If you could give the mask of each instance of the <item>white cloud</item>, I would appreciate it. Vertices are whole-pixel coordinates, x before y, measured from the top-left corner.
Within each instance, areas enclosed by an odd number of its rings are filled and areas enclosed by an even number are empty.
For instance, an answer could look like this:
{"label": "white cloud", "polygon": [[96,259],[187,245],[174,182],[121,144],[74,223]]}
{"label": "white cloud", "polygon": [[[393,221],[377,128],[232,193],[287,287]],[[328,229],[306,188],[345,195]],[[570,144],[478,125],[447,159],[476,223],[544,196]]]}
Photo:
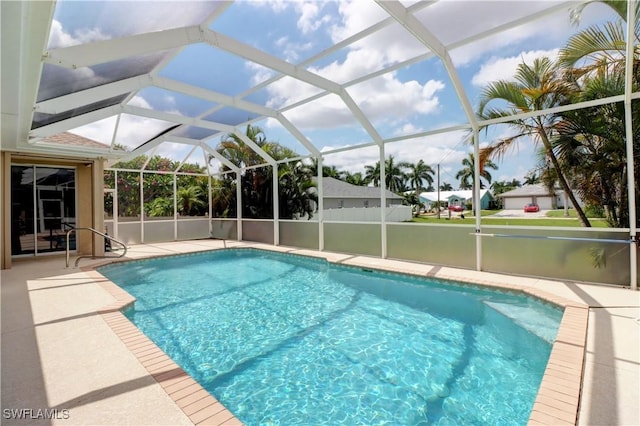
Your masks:
{"label": "white cloud", "polygon": [[141,96],[135,95],[128,103],[128,105],[139,107],[141,108],[152,109],[151,105],[149,103],[146,99]]}
{"label": "white cloud", "polygon": [[395,136],[409,135],[417,133],[423,131],[424,129],[417,127],[412,123],[403,123],[394,133]]}
{"label": "white cloud", "polygon": [[295,2],[295,7],[300,15],[297,24],[298,28],[305,34],[307,34],[317,30],[322,25],[330,21],[330,16],[326,15],[319,17],[321,11],[318,6],[322,4],[314,1],[310,2],[306,1],[304,2]]}
{"label": "white cloud", "polygon": [[[385,153],[387,158],[392,155],[395,161],[400,162],[404,161],[414,163],[422,159],[435,170],[437,164],[441,163],[441,173],[455,173],[460,167],[461,160],[466,157],[470,147],[464,144],[465,132],[458,131],[449,133],[385,144]],[[325,165],[334,166],[341,170],[347,170],[353,173],[364,171],[366,165],[374,165],[379,159],[379,149],[376,145],[368,147],[356,149],[325,155]],[[324,152],[336,149],[345,148],[352,145],[344,145],[342,146],[326,146],[320,151]]]}
{"label": "white cloud", "polygon": [[245,64],[246,69],[252,74],[251,80],[251,84],[254,86],[259,84],[262,82],[267,80],[275,74],[272,70],[254,62],[246,61]]}
{"label": "white cloud", "polygon": [[[117,132],[116,143],[126,146],[129,149],[133,149],[154,136],[172,125],[172,123],[154,119],[127,114],[122,114]],[[113,116],[108,118],[79,127],[69,130],[71,132],[105,144],[110,146],[112,141],[116,121],[116,117]],[[130,104],[144,108],[149,108],[149,104],[143,97],[135,96],[130,102]]]}
{"label": "white cloud", "polygon": [[182,115],[186,115],[179,111],[176,107],[176,98],[170,95],[166,94],[162,96],[162,100],[163,104],[155,108],[142,96],[138,95],[135,96],[126,104],[129,105],[147,109],[164,111],[171,114]]}
{"label": "white cloud", "polygon": [[[416,114],[431,114],[438,110],[439,100],[436,94],[444,88],[444,84],[437,80],[429,80],[422,84],[416,80],[404,81],[400,80],[396,73],[390,73],[372,80],[351,87],[347,90],[371,121],[383,120],[387,122],[405,119]],[[323,66],[311,66],[307,70],[339,83],[343,83],[371,73],[384,67],[426,51],[425,47],[415,40],[404,28],[397,24],[361,40],[349,47],[344,58]],[[356,119],[339,97],[331,95],[321,98],[308,105],[289,110],[285,115],[301,129],[322,128],[334,128],[355,124]],[[331,27],[332,40],[338,41],[384,18],[386,14],[378,7],[363,7],[359,1],[340,3],[339,10],[339,19],[340,23]],[[321,89],[289,77],[280,80],[266,88],[270,97],[266,106],[277,109],[318,93]],[[306,20],[319,14],[317,4],[296,3],[296,8],[301,20]],[[253,81],[264,81],[262,71],[257,69]],[[284,46],[289,42],[282,39],[278,42]]]}
{"label": "white cloud", "polygon": [[339,13],[341,17],[341,24],[334,25],[332,29],[332,37],[334,42],[341,41],[373,24],[385,19],[388,15],[379,7],[363,7],[362,1],[348,1],[340,3],[339,9]]}
{"label": "white cloud", "polygon": [[521,63],[532,64],[536,58],[547,57],[556,60],[559,53],[559,49],[554,49],[550,50],[546,50],[526,51],[517,56],[505,57],[491,57],[481,65],[480,70],[472,77],[472,83],[476,86],[483,87],[492,82],[498,80],[502,80],[513,81],[516,70]]}
{"label": "white cloud", "polygon": [[275,41],[275,45],[282,49],[283,55],[285,60],[289,62],[294,63],[299,62],[301,53],[308,51],[313,47],[313,42],[296,42],[292,41],[290,37],[284,36]]}
{"label": "white cloud", "polygon": [[117,117],[113,116],[108,118],[69,130],[70,132],[102,143],[106,145],[111,145],[112,138],[116,120]]}
{"label": "white cloud", "polygon": [[[425,9],[421,18],[446,46],[472,36],[491,30],[495,27],[515,21],[522,17],[557,5],[557,2],[548,1],[528,2],[505,2],[501,1],[489,2],[480,1],[474,2],[441,1]],[[613,16],[611,10],[606,6],[594,2],[583,11],[580,26],[571,25],[569,9],[575,5],[569,4],[553,13],[467,44],[451,51],[451,56],[456,66],[465,66],[489,53],[520,44],[536,45],[562,45],[572,33]]]}
{"label": "white cloud", "polygon": [[79,43],[69,34],[64,31],[60,22],[54,19],[52,21],[49,40],[49,48],[54,48],[71,46]]}
{"label": "white cloud", "polygon": [[[414,80],[405,82],[400,81],[392,74],[387,74],[372,80],[350,87],[348,92],[370,121],[377,125],[390,124],[399,121],[405,121],[417,114],[432,114],[438,111],[439,100],[436,94],[444,88],[444,84],[440,81],[430,80],[423,85]],[[335,128],[357,124],[357,120],[353,114],[347,107],[340,97],[336,95],[328,95],[321,98],[285,112],[288,119],[297,126],[302,129]],[[294,90],[293,85],[300,87],[300,83],[293,80],[287,82],[283,79],[281,84],[288,83],[293,84],[290,90]],[[299,96],[305,92],[299,89],[285,93],[295,93]],[[291,102],[280,98],[284,102]]]}
{"label": "white cloud", "polygon": [[129,148],[133,149],[150,139],[174,124],[160,120],[126,114],[122,114],[117,133],[116,143],[124,145]]}
{"label": "white cloud", "polygon": [[273,11],[278,13],[284,11],[288,6],[290,2],[289,0],[266,0],[262,1],[258,1],[251,4],[258,7],[263,6],[271,8]]}
{"label": "white cloud", "polygon": [[[163,157],[168,158],[175,161],[183,161],[193,147],[182,144],[167,142],[163,142],[165,143],[160,144],[155,152],[155,155],[159,155]],[[191,163],[201,164],[204,162],[201,151],[197,150],[189,157],[187,161]]]}
{"label": "white cloud", "polygon": [[66,32],[61,23],[54,19],[51,25],[50,35],[48,47],[52,49],[55,48],[61,48],[108,39],[107,35],[103,34],[101,30],[97,28],[82,28],[76,31],[72,34]]}

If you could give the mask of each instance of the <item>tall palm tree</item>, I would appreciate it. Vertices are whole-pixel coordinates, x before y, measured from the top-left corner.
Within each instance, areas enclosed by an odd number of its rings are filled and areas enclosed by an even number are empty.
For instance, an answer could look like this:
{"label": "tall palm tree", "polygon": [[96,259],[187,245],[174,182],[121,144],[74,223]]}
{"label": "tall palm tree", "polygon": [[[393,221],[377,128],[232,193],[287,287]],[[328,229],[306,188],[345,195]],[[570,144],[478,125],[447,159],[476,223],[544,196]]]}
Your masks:
{"label": "tall palm tree", "polygon": [[[563,112],[559,114],[562,119],[557,126],[558,136],[554,141],[554,148],[563,167],[569,171],[574,186],[588,205],[602,206],[609,224],[615,227],[629,227],[630,220],[627,207],[626,152],[624,117],[624,105],[620,103],[611,103],[580,110]],[[624,90],[624,73],[609,70],[593,76],[585,76],[581,82],[581,89],[574,100],[577,102],[610,96]],[[638,152],[640,145],[640,120],[637,107],[633,109],[634,118],[632,122],[634,151]],[[640,167],[636,164],[636,177],[640,174]]]}
{"label": "tall palm tree", "polygon": [[[460,180],[460,188],[465,190],[474,188],[473,187],[475,172],[475,162],[473,154],[469,153],[467,157],[462,160],[463,168],[456,174],[455,178]],[[492,181],[492,176],[487,170],[487,168],[497,170],[498,166],[487,158],[484,158],[480,165],[480,177],[485,179],[489,185]],[[484,188],[485,186],[481,178],[480,187]]]}
{"label": "tall palm tree", "polygon": [[408,181],[410,186],[414,189],[414,194],[419,198],[419,193],[424,187],[425,189],[424,182],[426,182],[428,187],[432,185],[434,180],[433,176],[435,173],[432,167],[424,163],[422,159],[415,163],[409,164],[407,168],[409,170],[407,174]]}
{"label": "tall palm tree", "polygon": [[[561,79],[557,66],[547,57],[535,59],[532,65],[520,64],[517,68],[514,81],[501,80],[490,83],[481,93],[481,99],[478,110],[478,115],[481,120],[485,120],[508,117],[519,113],[541,110],[560,105],[572,93],[573,85]],[[501,157],[520,140],[526,137],[532,138],[534,143],[541,143],[556,172],[561,186],[569,198],[583,226],[590,227],[591,225],[568,183],[554,152],[551,140],[554,136],[554,126],[558,120],[557,115],[551,114],[518,119],[508,122],[517,131],[516,135],[496,141],[481,151],[481,161],[485,158]],[[490,107],[489,104],[506,102],[507,108],[495,107]]]}
{"label": "tall palm tree", "polygon": [[404,162],[395,163],[394,158],[391,154],[385,162],[386,184],[386,188],[395,193],[405,192],[406,186],[407,176],[403,169],[409,166],[408,163]]}
{"label": "tall palm tree", "polygon": [[[408,163],[404,162],[396,163],[393,155],[390,155],[385,161],[385,188],[395,193],[403,192],[406,188],[406,184],[407,176],[403,169],[409,167]],[[380,163],[378,160],[374,166],[368,165],[365,166],[365,180],[374,184],[374,186],[380,186]]]}
{"label": "tall palm tree", "polygon": [[[576,173],[576,186],[587,201],[604,208],[608,222],[613,226],[629,227],[630,219],[626,208],[627,202],[626,159],[624,141],[626,140],[624,110],[622,103],[592,107],[577,114],[569,112],[559,114],[564,121],[557,147],[562,161]],[[606,5],[618,15],[618,20],[593,25],[572,36],[560,53],[559,63],[568,70],[567,74],[579,88],[575,102],[623,94],[625,87],[624,80],[627,48],[626,25],[628,2],[623,0],[597,1]],[[640,85],[640,76],[638,72],[640,51],[640,4],[635,3],[635,26],[632,36],[634,45],[632,83],[635,92]],[[636,105],[632,105],[633,143],[633,152],[640,152],[640,140],[637,125],[640,120],[640,111]],[[636,185],[640,180],[640,165],[636,161],[634,171]],[[587,2],[574,10],[573,16],[578,18],[583,8],[592,2]],[[636,203],[640,203],[640,191],[635,187]],[[636,218],[639,225],[640,218]]]}
{"label": "tall palm tree", "polygon": [[378,187],[380,184],[380,163],[378,160],[374,166],[369,165],[365,165],[365,174],[364,179],[369,183],[373,183],[374,186]]}

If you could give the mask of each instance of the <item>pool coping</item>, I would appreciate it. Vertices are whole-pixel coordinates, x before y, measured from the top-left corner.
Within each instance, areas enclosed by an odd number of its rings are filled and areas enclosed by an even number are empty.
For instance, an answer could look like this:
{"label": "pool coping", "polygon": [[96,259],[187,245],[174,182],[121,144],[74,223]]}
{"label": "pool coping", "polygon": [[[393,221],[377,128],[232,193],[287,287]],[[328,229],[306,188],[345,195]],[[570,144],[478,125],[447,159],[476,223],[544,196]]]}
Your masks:
{"label": "pool coping", "polygon": [[[576,425],[578,420],[585,362],[589,306],[556,295],[540,289],[490,279],[478,279],[463,275],[459,276],[442,271],[407,271],[407,267],[419,265],[410,262],[392,261],[385,264],[384,259],[375,258],[375,263],[357,260],[367,256],[350,256],[349,261],[332,259],[336,253],[311,251],[278,246],[245,245],[233,247],[200,250],[189,254],[223,250],[254,249],[298,256],[324,259],[331,264],[352,266],[419,277],[433,277],[443,280],[525,294],[563,308],[564,312],[552,350],[528,421],[528,425]],[[134,304],[135,298],[100,273],[95,269],[110,264],[181,255],[173,254],[149,255],[134,259],[112,259],[79,268],[97,280],[100,286],[115,298],[114,302],[101,308],[97,312],[116,335],[176,404],[195,425],[242,425],[241,421],[200,385],[122,314],[122,310]],[[427,267],[432,265],[418,264]]]}

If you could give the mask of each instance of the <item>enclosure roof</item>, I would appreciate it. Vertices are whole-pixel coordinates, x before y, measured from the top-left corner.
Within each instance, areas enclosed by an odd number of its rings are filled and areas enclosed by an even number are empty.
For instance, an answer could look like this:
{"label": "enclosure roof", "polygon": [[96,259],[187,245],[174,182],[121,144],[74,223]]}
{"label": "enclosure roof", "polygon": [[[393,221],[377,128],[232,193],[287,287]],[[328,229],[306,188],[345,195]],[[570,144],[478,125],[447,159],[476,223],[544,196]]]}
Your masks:
{"label": "enclosure roof", "polygon": [[[358,147],[380,147],[393,142],[416,141],[424,151],[446,147],[442,133],[458,132],[456,143],[480,125],[474,111],[482,71],[477,58],[508,52],[517,58],[520,53],[512,44],[572,31],[570,11],[582,2],[568,1],[381,1],[285,2],[182,1],[142,2],[114,1],[2,2],[2,149],[88,156],[85,146],[50,137],[70,130],[110,145],[88,154],[116,158],[162,153],[200,160],[215,157],[220,164],[225,162],[215,150],[220,138],[232,133],[259,151],[244,135],[247,124],[259,126],[302,157],[326,155]],[[267,164],[275,160],[260,151]],[[471,64],[479,70],[475,75],[468,72]]]}

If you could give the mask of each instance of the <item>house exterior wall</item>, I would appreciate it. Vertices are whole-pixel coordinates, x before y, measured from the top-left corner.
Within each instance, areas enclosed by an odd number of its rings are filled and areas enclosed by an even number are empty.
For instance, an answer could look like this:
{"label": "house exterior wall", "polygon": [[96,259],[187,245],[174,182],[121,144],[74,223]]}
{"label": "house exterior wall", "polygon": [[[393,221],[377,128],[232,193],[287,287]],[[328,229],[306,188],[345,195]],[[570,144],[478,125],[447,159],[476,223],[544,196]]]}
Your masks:
{"label": "house exterior wall", "polygon": [[554,200],[552,196],[535,196],[533,202],[536,203],[541,208],[539,209],[549,210],[554,208]]}
{"label": "house exterior wall", "polygon": [[504,197],[504,208],[511,210],[523,209],[524,206],[529,203],[535,203],[539,205],[540,209],[548,210],[554,208],[554,201],[552,196],[529,196],[525,197]]}
{"label": "house exterior wall", "polygon": [[464,206],[466,202],[467,201],[463,198],[455,196],[452,196],[447,199],[449,206],[456,205],[460,205]]}
{"label": "house exterior wall", "polygon": [[[65,158],[39,155],[21,155],[6,151],[2,151],[2,165],[0,187],[0,198],[2,205],[0,216],[0,221],[2,240],[0,244],[1,269],[10,269],[12,264],[11,251],[11,164],[29,164],[45,166],[57,166],[76,167],[76,227],[90,227],[100,231],[104,230],[103,197],[103,160]],[[77,239],[77,253],[82,254],[94,254],[98,256],[104,254],[104,245],[102,237],[95,235],[87,231],[78,232]]]}
{"label": "house exterior wall", "polygon": [[480,209],[483,210],[489,209],[489,205],[492,198],[489,194],[488,192],[481,197],[480,204]]}
{"label": "house exterior wall", "polygon": [[[381,207],[380,198],[332,198],[324,197],[323,203],[324,205],[324,209],[352,208],[373,207]],[[401,200],[391,199],[387,199],[386,206],[397,205],[401,204]]]}
{"label": "house exterior wall", "polygon": [[510,198],[504,197],[504,208],[508,210],[515,210],[522,209],[527,204],[533,202],[531,197],[508,197]]}

